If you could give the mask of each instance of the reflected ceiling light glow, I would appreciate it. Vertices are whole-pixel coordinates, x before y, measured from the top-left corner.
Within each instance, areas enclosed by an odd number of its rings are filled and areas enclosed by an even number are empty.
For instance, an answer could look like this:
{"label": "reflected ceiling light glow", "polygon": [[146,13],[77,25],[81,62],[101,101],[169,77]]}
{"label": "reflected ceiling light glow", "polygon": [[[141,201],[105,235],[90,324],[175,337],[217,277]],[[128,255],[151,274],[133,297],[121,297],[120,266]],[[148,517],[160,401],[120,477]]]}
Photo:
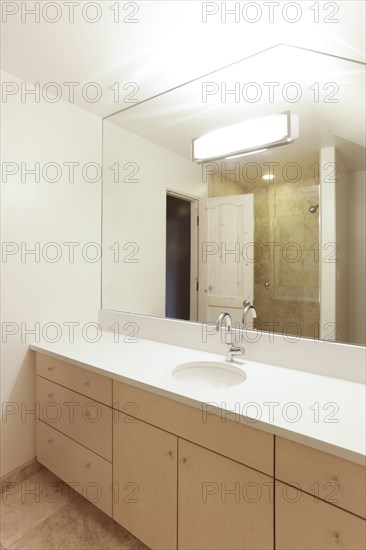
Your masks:
{"label": "reflected ceiling light glow", "polygon": [[267,180],[274,180],[275,178],[276,177],[272,174],[266,174],[268,175],[264,175],[262,178],[262,179]]}
{"label": "reflected ceiling light glow", "polygon": [[299,133],[298,117],[288,111],[284,113],[248,120],[212,131],[192,141],[192,160],[199,162],[237,156],[282,145],[288,144],[298,137]]}
{"label": "reflected ceiling light glow", "polygon": [[260,150],[251,151],[246,153],[243,153],[231,156],[225,157],[225,159],[233,159],[241,157],[255,154],[263,152],[269,150],[266,148],[262,149],[258,149]]}

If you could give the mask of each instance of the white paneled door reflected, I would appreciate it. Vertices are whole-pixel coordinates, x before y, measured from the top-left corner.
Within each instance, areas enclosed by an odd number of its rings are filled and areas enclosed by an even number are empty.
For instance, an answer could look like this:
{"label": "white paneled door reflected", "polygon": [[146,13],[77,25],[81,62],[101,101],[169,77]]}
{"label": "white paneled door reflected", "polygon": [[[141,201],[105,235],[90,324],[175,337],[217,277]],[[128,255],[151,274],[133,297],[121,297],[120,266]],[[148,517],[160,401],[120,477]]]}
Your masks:
{"label": "white paneled door reflected", "polygon": [[199,288],[199,322],[215,322],[222,311],[230,313],[234,323],[241,323],[243,304],[244,299],[253,303],[254,295],[254,261],[255,257],[254,230],[254,194],[245,194],[212,198],[200,201],[200,239],[199,272],[200,281]]}

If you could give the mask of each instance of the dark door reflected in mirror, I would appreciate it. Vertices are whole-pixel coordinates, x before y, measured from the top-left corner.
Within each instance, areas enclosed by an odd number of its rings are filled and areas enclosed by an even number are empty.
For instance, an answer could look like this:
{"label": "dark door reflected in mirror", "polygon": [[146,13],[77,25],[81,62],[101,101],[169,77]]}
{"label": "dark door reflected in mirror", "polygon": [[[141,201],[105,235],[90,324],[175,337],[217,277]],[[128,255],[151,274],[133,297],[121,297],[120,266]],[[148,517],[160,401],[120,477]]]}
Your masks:
{"label": "dark door reflected in mirror", "polygon": [[166,317],[185,320],[190,320],[190,296],[191,248],[191,204],[189,201],[167,194],[166,222]]}

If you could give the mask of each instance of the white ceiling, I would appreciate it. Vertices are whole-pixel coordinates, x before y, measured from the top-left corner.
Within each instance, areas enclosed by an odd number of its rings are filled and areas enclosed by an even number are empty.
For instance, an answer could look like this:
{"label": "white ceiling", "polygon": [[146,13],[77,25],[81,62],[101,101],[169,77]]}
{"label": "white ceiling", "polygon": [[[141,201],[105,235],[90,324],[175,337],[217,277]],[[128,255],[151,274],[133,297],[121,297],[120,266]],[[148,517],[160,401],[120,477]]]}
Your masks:
{"label": "white ceiling", "polygon": [[[365,65],[287,46],[278,46],[271,49],[156,97],[115,114],[107,120],[190,160],[192,140],[215,129],[241,121],[283,112],[289,110],[299,118],[300,136],[291,146],[274,148],[263,153],[224,162],[229,170],[238,162],[244,164],[249,163],[278,162],[284,165],[291,161],[301,165],[304,177],[312,177],[312,165],[319,159],[319,149],[336,146],[352,170],[365,169],[365,122],[366,118]],[[299,100],[295,102],[284,100],[282,92],[288,88],[290,100],[295,90],[292,85],[286,89],[288,83],[295,83]],[[255,83],[261,95],[257,102],[248,101],[258,90],[252,86],[244,93],[246,83]],[[277,86],[270,102],[268,87],[263,86],[265,82],[276,82]],[[202,90],[214,90],[203,100]],[[319,97],[315,96],[314,83],[319,91]],[[237,94],[230,93],[236,88]]]}
{"label": "white ceiling", "polygon": [[[101,9],[101,19],[93,24],[83,20],[81,9],[87,4],[81,0],[75,8],[75,23],[69,23],[69,12],[62,0],[58,2],[61,19],[56,23],[49,23],[42,18],[37,24],[32,16],[27,16],[24,24],[21,20],[20,4],[34,6],[34,2],[10,2],[19,6],[19,12],[2,24],[2,69],[24,81],[41,83],[41,87],[50,82],[57,82],[62,90],[64,99],[68,99],[68,89],[63,82],[87,83],[96,81],[103,91],[101,101],[93,103],[84,100],[76,87],[75,103],[99,116],[106,116],[126,106],[123,102],[115,102],[113,92],[108,88],[118,81],[122,89],[126,83],[133,82],[139,87],[137,98],[141,100],[229,63],[279,43],[288,43],[363,61],[365,54],[365,2],[349,0],[333,2],[320,2],[320,19],[331,15],[329,4],[339,6],[338,23],[314,23],[314,12],[309,9],[313,2],[298,2],[302,10],[301,20],[297,23],[288,23],[282,17],[281,10],[286,1],[282,0],[279,11],[275,13],[275,22],[270,24],[268,10],[261,1],[262,17],[257,23],[248,23],[241,17],[237,24],[231,16],[224,24],[220,19],[221,13],[208,17],[206,24],[202,20],[202,1],[141,1],[129,3],[138,5],[139,10],[135,17],[136,23],[114,22],[111,8],[116,2],[103,1],[97,2]],[[211,5],[233,7],[235,2],[213,2]],[[131,9],[122,10],[126,3],[121,2],[121,18],[127,16]],[[49,18],[54,17],[55,12],[49,11]],[[241,9],[249,2],[240,2]],[[90,9],[89,18],[95,17]]]}

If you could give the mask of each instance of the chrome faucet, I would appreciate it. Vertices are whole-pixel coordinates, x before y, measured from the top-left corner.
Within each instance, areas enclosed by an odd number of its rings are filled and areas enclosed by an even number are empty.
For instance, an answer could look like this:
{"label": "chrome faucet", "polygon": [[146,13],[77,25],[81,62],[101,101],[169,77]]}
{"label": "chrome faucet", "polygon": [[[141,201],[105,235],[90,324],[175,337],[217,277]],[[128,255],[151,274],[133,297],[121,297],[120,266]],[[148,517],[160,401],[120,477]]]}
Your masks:
{"label": "chrome faucet", "polygon": [[257,315],[255,307],[251,304],[249,300],[245,300],[243,303],[243,310],[242,319],[242,323],[244,327],[246,326],[247,316],[250,310],[251,310],[252,315],[253,319],[257,318]]}
{"label": "chrome faucet", "polygon": [[245,348],[242,346],[234,346],[232,339],[232,320],[230,314],[226,312],[222,312],[219,316],[216,326],[216,330],[219,331],[222,327],[225,320],[226,320],[226,326],[227,332],[225,336],[225,342],[226,346],[225,351],[225,361],[232,362],[234,356],[243,355],[245,354]]}

